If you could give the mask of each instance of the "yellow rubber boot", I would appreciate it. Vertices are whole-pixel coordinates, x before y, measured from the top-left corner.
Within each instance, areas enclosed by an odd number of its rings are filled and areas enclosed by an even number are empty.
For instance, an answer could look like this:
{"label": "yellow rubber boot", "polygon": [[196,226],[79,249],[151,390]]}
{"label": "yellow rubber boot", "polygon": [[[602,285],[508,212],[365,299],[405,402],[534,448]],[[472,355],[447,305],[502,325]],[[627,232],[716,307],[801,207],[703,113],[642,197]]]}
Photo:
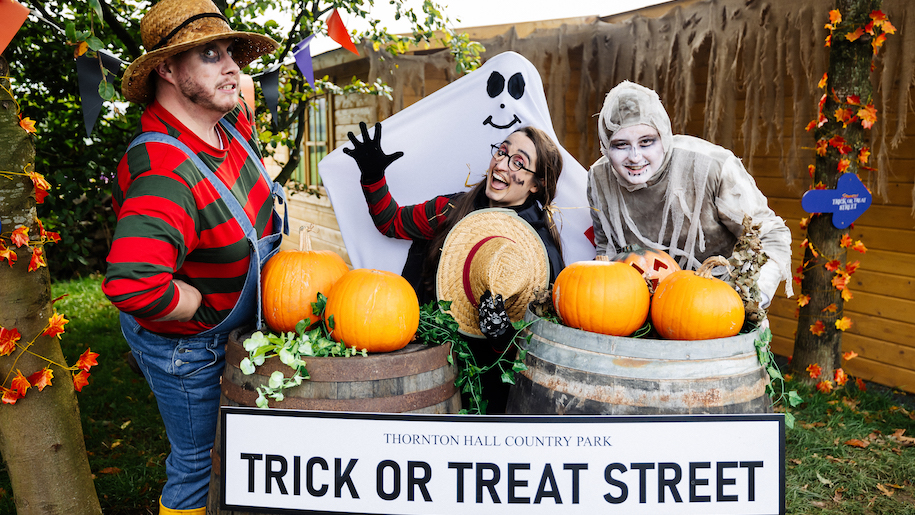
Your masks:
{"label": "yellow rubber boot", "polygon": [[189,509],[183,510],[167,508],[161,502],[161,496],[159,502],[159,515],[205,515],[206,511],[206,507],[204,507],[193,509]]}

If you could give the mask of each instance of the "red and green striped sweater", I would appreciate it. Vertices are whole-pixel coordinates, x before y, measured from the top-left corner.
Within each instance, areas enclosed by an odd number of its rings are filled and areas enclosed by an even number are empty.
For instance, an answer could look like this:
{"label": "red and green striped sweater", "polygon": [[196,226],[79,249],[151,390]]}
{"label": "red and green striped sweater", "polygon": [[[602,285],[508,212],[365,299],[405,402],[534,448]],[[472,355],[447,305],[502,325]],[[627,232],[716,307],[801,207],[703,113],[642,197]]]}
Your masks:
{"label": "red and green striped sweater", "polygon": [[[227,316],[238,299],[246,277],[249,260],[249,245],[242,231],[218,193],[180,150],[162,143],[146,143],[134,147],[120,161],[113,196],[113,207],[118,220],[108,260],[108,267],[102,290],[117,308],[136,317],[142,327],[159,334],[195,334],[215,326]],[[246,211],[260,238],[272,232],[271,212],[273,208],[270,186],[262,177],[243,145],[219,128],[225,150],[220,150],[201,140],[159,104],[155,101],[147,107],[140,120],[140,132],[160,132],[176,137],[196,153],[226,185]],[[200,290],[203,303],[189,322],[157,322],[153,320],[173,311],[177,301],[176,290],[171,279],[181,279]],[[225,117],[259,153],[252,113],[241,103]]]}

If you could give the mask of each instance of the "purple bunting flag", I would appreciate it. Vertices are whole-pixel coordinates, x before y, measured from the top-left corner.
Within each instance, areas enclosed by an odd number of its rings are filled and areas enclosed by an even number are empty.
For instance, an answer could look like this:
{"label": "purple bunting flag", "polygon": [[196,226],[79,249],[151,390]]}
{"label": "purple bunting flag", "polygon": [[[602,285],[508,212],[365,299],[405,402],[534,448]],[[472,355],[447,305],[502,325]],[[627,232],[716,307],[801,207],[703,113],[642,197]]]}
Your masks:
{"label": "purple bunting flag", "polygon": [[293,54],[298,68],[310,85],[314,86],[315,81],[309,44],[315,35],[310,35],[295,46]]}

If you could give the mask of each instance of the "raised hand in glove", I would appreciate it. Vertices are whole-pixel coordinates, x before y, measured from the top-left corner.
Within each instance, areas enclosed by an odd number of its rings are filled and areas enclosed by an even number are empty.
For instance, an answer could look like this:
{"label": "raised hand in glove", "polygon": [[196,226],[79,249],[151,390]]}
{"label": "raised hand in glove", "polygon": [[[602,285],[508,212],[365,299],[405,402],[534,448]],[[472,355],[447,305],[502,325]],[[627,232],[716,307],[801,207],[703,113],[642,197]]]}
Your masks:
{"label": "raised hand in glove", "polygon": [[402,151],[386,155],[381,148],[381,122],[375,124],[375,138],[371,140],[365,122],[359,122],[362,135],[361,143],[352,132],[348,132],[348,137],[354,145],[354,149],[343,148],[343,152],[355,160],[360,170],[362,184],[372,184],[384,177],[385,170],[390,164],[404,155]]}
{"label": "raised hand in glove", "polygon": [[500,294],[493,295],[488,289],[482,295],[480,299],[479,316],[479,323],[480,329],[483,334],[489,341],[495,351],[502,352],[510,342],[514,333],[512,324],[506,311],[503,299]]}

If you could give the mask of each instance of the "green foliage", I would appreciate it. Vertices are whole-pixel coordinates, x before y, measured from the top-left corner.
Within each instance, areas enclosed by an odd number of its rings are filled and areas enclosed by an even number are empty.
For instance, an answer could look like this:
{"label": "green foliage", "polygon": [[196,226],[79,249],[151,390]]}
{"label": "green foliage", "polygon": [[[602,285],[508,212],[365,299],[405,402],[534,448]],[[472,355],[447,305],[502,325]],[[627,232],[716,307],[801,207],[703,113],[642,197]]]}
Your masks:
{"label": "green foliage", "polygon": [[[336,342],[328,336],[333,326],[332,316],[326,326],[322,321],[314,329],[308,330],[308,318],[297,322],[294,332],[287,332],[279,334],[255,332],[242,343],[249,356],[241,361],[239,368],[246,375],[254,374],[257,367],[263,365],[266,359],[276,357],[293,371],[288,379],[283,372],[273,371],[266,386],[262,385],[257,387],[258,397],[255,404],[260,408],[268,408],[268,397],[278,402],[284,400],[284,390],[298,386],[310,377],[306,368],[305,357],[348,357],[357,355],[368,356],[365,348],[360,351],[353,347],[347,347],[344,342]],[[313,313],[320,316],[323,322],[327,298],[318,292],[318,302],[312,303]]]}
{"label": "green foliage", "polygon": [[795,390],[785,391],[785,380],[779,369],[769,345],[772,339],[772,334],[770,328],[764,328],[754,342],[760,365],[766,370],[770,380],[766,387],[766,392],[775,407],[782,403],[786,424],[789,428],[793,428],[795,423],[795,417],[787,408],[799,406],[803,402],[803,398]]}
{"label": "green foliage", "polygon": [[[142,55],[139,21],[150,2],[131,0],[92,0],[85,2],[70,0],[49,0],[32,5],[46,22],[28,20],[3,53],[10,65],[13,91],[20,103],[23,116],[36,120],[36,171],[44,176],[53,187],[38,213],[48,230],[59,232],[63,241],[46,247],[46,256],[54,276],[62,279],[104,270],[106,256],[116,221],[111,210],[111,193],[117,165],[136,130],[142,106],[125,103],[120,94],[120,80],[102,80],[98,93],[106,100],[91,136],[85,135],[74,57],[83,42],[92,58],[102,49],[129,62]],[[255,62],[245,71],[251,75],[288,60],[293,46],[310,34],[326,34],[325,16],[335,7],[360,17],[369,17],[361,0],[313,0],[300,3],[292,0],[244,0],[230,3],[216,0],[236,29],[263,33],[282,43],[280,51]],[[297,166],[308,103],[327,92],[340,95],[355,93],[391,96],[391,88],[379,80],[369,84],[355,77],[333,82],[328,77],[320,78],[312,88],[293,66],[281,66],[279,116],[273,125],[264,102],[258,102],[257,118],[266,135],[262,139],[268,157],[281,146],[290,149],[291,159],[277,179],[284,184]],[[361,37],[394,52],[432,40],[435,31],[442,31],[444,43],[450,44],[458,70],[464,72],[479,66],[481,47],[463,34],[455,34],[441,6],[428,0],[423,2],[423,14],[417,14],[403,6],[403,0],[395,0],[400,13],[415,22],[412,36],[398,39],[376,24]],[[286,29],[274,20],[263,21],[266,13],[280,13],[293,23]],[[297,188],[314,194],[317,190]]]}
{"label": "green foliage", "polygon": [[[477,363],[470,346],[470,342],[458,332],[459,325],[448,312],[451,303],[447,301],[437,301],[421,306],[419,327],[417,331],[417,340],[427,345],[450,344],[452,348],[452,353],[448,360],[458,369],[455,384],[469,400],[469,405],[461,410],[461,414],[486,414],[487,401],[481,383],[481,375],[495,368],[499,369],[502,382],[514,384],[514,373],[528,369],[523,361],[528,351],[520,343],[529,341],[532,335],[522,337],[521,333],[530,323],[520,321],[513,324],[515,333],[510,343],[495,362],[482,366]],[[517,355],[513,360],[508,356],[518,348]]]}

